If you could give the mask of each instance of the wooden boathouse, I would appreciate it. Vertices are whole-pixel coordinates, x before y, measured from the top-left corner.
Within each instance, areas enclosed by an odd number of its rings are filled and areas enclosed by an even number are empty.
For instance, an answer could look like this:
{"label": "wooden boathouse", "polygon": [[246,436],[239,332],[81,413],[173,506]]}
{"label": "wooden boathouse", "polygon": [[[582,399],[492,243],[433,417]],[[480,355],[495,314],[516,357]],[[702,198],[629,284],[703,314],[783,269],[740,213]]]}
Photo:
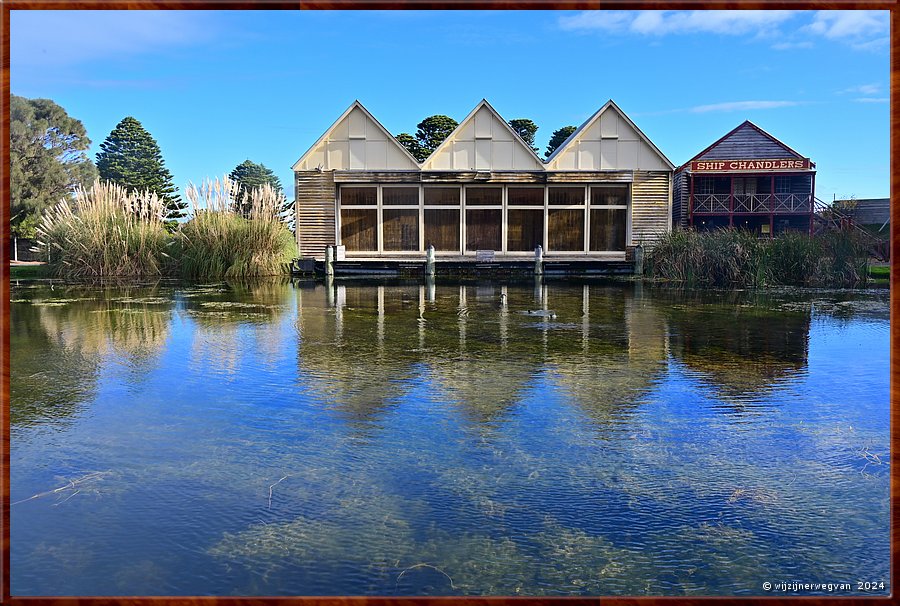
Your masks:
{"label": "wooden boathouse", "polygon": [[649,245],[672,225],[673,165],[611,99],[592,115],[545,161],[541,160],[486,100],[482,100],[435,151],[420,164],[359,101],[355,101],[294,165],[298,248],[303,257],[324,260],[327,246],[340,247],[338,260],[362,266],[390,262],[423,262],[429,246],[435,249],[436,264],[533,263],[538,245],[548,263],[623,263],[636,244]]}
{"label": "wooden boathouse", "polygon": [[747,229],[763,236],[772,236],[788,229],[812,233],[815,204],[815,164],[748,120],[742,123],[677,169],[674,179],[675,196],[673,207],[675,225],[692,227],[702,230],[730,227]]}

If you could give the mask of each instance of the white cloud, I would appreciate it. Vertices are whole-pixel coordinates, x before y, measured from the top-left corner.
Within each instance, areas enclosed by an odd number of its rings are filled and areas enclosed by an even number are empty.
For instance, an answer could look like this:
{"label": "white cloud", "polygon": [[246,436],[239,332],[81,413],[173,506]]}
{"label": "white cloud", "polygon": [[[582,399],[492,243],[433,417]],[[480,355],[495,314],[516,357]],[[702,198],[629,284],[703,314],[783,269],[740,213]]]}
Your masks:
{"label": "white cloud", "polygon": [[579,31],[600,31],[611,33],[662,36],[673,34],[711,34],[766,38],[777,37],[783,40],[771,46],[776,50],[812,48],[814,40],[818,38],[844,43],[856,50],[880,50],[888,46],[889,11],[846,10],[842,11],[740,10],[717,10],[671,11],[649,10],[645,11],[587,11],[560,17],[557,24],[562,30]]}
{"label": "white cloud", "polygon": [[888,31],[889,21],[889,11],[853,10],[845,10],[843,11],[817,11],[813,18],[813,22],[804,29],[832,40],[870,38],[874,35],[879,35]]}
{"label": "white cloud", "polygon": [[692,107],[689,111],[693,113],[724,112],[766,109],[795,106],[801,104],[800,102],[790,101],[738,101]]}
{"label": "white cloud", "polygon": [[889,98],[883,97],[875,98],[877,97],[866,97],[864,98],[858,98],[854,99],[855,102],[866,103],[885,103],[889,102]]}
{"label": "white cloud", "polygon": [[873,83],[871,84],[867,84],[851,87],[838,92],[842,94],[850,93],[851,94],[872,95],[879,94],[883,88],[878,83]]}
{"label": "white cloud", "polygon": [[744,35],[752,33],[764,33],[793,17],[796,11],[776,10],[720,10],[698,11],[649,11],[586,11],[575,15],[560,17],[559,26],[566,30],[598,30],[616,32],[628,32],[646,35],[688,34],[695,33],[713,33],[727,35]]}
{"label": "white cloud", "polygon": [[59,66],[76,64],[92,60],[135,55],[139,53],[158,52],[169,47],[194,43],[208,39],[213,28],[205,11],[102,11],[44,11],[10,11],[10,59],[13,67]]}
{"label": "white cloud", "polygon": [[771,48],[775,50],[783,50],[804,49],[811,48],[815,45],[810,41],[803,41],[799,42],[784,42],[773,44]]}

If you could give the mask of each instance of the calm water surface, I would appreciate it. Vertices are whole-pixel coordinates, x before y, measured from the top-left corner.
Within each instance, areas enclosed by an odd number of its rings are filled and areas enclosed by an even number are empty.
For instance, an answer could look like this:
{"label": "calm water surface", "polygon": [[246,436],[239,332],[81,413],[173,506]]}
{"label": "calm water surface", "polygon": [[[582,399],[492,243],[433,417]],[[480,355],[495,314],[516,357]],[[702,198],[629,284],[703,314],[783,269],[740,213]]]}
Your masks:
{"label": "calm water surface", "polygon": [[605,283],[383,285],[262,283],[168,284],[85,288],[36,281],[13,283],[11,334],[11,579],[13,595],[123,594],[616,595],[797,595],[763,590],[763,582],[850,583],[852,589],[831,594],[861,593],[857,582],[877,582],[874,593],[889,593],[888,293],[823,291],[696,293]]}

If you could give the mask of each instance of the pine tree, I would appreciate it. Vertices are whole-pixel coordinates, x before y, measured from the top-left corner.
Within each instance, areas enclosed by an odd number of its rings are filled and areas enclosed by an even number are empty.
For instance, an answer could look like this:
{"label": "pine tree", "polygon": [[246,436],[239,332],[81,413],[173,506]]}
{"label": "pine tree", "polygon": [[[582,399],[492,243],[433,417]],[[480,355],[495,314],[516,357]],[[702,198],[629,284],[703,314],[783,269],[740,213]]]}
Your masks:
{"label": "pine tree", "polygon": [[178,224],[176,220],[185,216],[187,205],[178,194],[170,172],[165,166],[158,143],[135,117],[128,116],[118,124],[100,146],[101,150],[97,155],[97,167],[101,179],[121,185],[128,191],[145,190],[156,193],[165,203],[167,222],[171,230]]}
{"label": "pine tree", "polygon": [[[244,194],[255,188],[268,183],[280,194],[284,193],[280,180],[271,169],[262,164],[258,164],[247,159],[232,170],[229,177],[238,183],[240,188],[239,200],[245,201]],[[285,198],[281,213],[290,228],[293,224],[293,218],[294,202]],[[245,207],[237,210],[246,215],[248,211]]]}
{"label": "pine tree", "polygon": [[548,144],[545,154],[545,159],[550,157],[554,152],[571,134],[577,130],[577,126],[568,125],[554,131]]}

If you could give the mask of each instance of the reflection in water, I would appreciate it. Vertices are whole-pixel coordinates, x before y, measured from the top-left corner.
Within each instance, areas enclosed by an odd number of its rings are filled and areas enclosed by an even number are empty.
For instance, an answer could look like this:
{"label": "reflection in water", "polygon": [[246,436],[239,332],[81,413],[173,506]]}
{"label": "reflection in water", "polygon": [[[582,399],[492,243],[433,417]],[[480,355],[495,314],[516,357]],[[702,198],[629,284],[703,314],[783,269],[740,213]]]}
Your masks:
{"label": "reflection in water", "polygon": [[[165,284],[139,289],[48,289],[38,284],[14,287],[12,327],[12,586],[14,594],[161,594],[578,595],[760,595],[764,579],[888,576],[887,298],[877,294],[849,296],[797,291],[728,294],[670,291],[628,283],[492,283],[358,284],[332,279],[324,284],[265,281],[195,285]],[[104,479],[84,491],[47,492],[93,471]],[[852,366],[864,347],[867,363]]]}

